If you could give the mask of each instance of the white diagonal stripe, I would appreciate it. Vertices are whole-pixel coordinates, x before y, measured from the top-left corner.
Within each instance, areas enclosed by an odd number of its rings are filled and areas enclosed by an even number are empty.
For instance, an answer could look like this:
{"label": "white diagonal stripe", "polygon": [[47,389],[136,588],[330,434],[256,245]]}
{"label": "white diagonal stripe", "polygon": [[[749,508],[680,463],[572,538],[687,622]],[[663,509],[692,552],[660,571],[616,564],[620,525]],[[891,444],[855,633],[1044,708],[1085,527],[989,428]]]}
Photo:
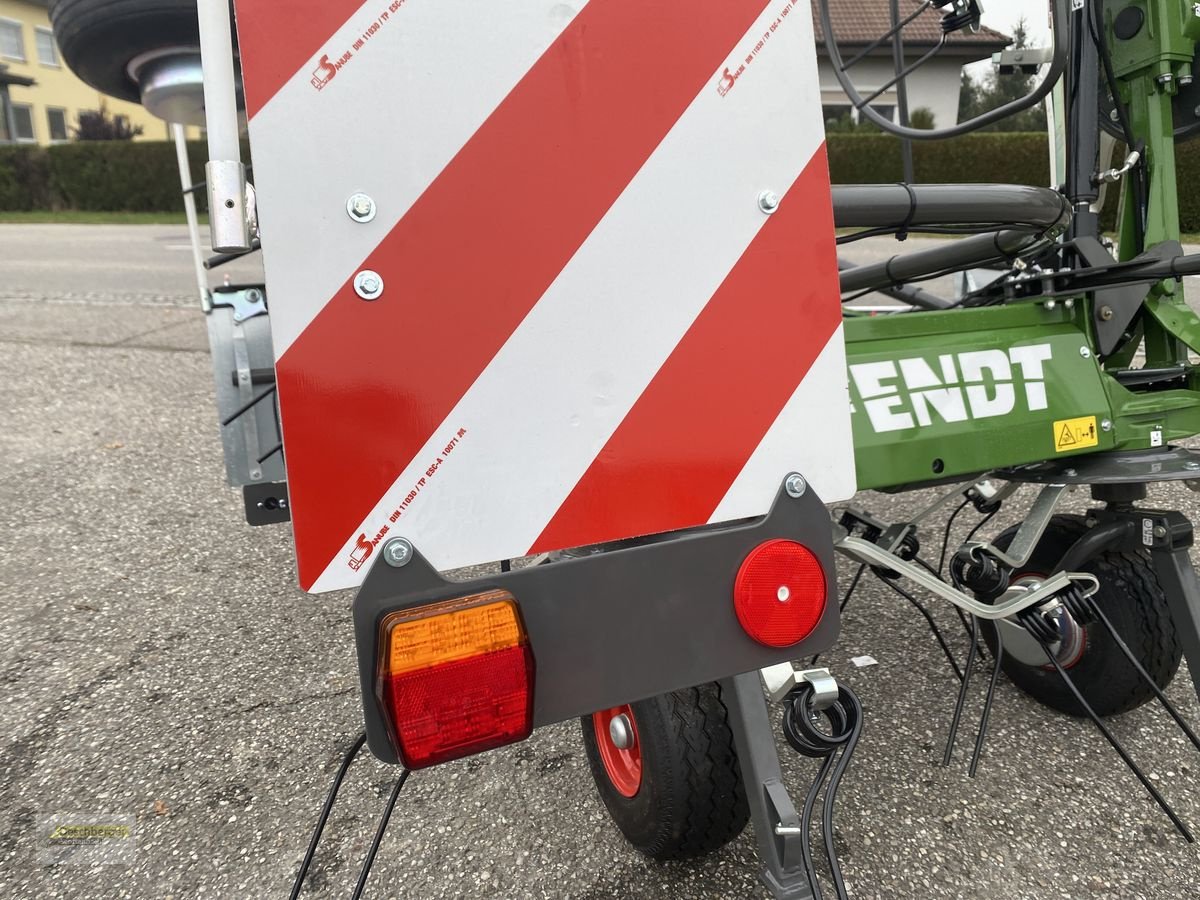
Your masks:
{"label": "white diagonal stripe", "polygon": [[839,326],[735,480],[710,519],[714,523],[760,515],[768,509],[788,473],[801,473],[824,503],[848,500],[856,491],[853,447],[849,440],[848,414],[849,400],[843,328]]}
{"label": "white diagonal stripe", "polygon": [[[359,532],[406,536],[440,569],[523,554],[536,539],[767,220],[756,203],[764,188],[782,191],[797,179],[823,140],[811,24],[806,8],[780,0],[769,6],[732,55],[742,60],[784,7],[796,9],[724,98],[716,90],[724,62],[495,358],[313,586],[316,592],[350,586],[362,577],[346,564]],[[831,443],[850,453],[848,412],[845,403],[830,420]],[[388,519],[424,477],[424,485],[396,523]],[[778,483],[755,488],[764,512]],[[461,428],[467,433],[449,454],[442,452]],[[438,457],[445,459],[431,477],[427,471]],[[805,203],[804,196],[784,196],[783,202]]]}
{"label": "white diagonal stripe", "polygon": [[[526,74],[586,5],[587,0],[512,0],[484,3],[473,0],[408,0],[320,91],[311,86],[313,62],[294,75],[250,122],[266,275],[271,294],[271,322],[276,359],[282,355]],[[324,44],[333,57],[351,45],[378,16],[379,2],[367,2]],[[346,213],[347,198],[361,190],[377,202],[377,217],[366,225],[353,222]]]}

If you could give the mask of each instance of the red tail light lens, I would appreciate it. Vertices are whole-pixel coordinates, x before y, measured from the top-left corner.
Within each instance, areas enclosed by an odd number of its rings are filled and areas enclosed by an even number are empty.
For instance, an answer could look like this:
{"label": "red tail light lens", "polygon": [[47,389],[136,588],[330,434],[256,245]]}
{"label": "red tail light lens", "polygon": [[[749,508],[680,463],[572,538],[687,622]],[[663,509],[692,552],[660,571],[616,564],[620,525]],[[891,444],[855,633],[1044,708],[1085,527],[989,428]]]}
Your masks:
{"label": "red tail light lens", "polygon": [[379,696],[402,762],[411,769],[426,767],[522,740],[531,734],[534,663],[514,598],[506,592],[495,591],[390,614],[382,621],[379,663]]}
{"label": "red tail light lens", "polygon": [[827,598],[826,578],[823,568],[813,553],[802,545],[793,541],[779,539],[766,542],[753,550],[744,561],[736,577],[734,589],[734,605],[739,622],[750,637],[766,646],[781,648],[796,644],[812,633],[823,615]]}

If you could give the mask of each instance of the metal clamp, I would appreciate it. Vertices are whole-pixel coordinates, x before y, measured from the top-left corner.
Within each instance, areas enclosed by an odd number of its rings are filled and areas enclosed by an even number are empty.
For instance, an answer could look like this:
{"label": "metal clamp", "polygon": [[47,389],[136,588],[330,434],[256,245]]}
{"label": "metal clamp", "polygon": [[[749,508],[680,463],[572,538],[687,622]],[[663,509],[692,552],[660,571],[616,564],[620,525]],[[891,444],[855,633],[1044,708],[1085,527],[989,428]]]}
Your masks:
{"label": "metal clamp", "polygon": [[813,697],[810,705],[813,712],[819,712],[830,707],[839,698],[839,688],[836,680],[827,668],[814,668],[797,673],[796,678],[798,683],[807,683],[813,687]]}

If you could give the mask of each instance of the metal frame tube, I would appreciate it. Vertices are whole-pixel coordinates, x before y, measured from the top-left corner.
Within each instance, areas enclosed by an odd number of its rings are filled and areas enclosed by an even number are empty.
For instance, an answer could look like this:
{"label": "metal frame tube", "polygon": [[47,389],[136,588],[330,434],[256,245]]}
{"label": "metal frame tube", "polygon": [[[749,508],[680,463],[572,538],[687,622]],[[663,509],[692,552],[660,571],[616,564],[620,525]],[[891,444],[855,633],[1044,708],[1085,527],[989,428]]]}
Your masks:
{"label": "metal frame tube", "polygon": [[170,129],[175,145],[186,218],[198,290],[202,308],[207,313],[211,308],[211,303],[203,254],[200,245],[200,235],[189,159],[187,150],[185,126],[171,122]]}
{"label": "metal frame tube", "polygon": [[247,208],[245,168],[241,162],[231,19],[227,0],[198,0],[198,18],[203,70],[207,137],[210,160],[206,167],[212,247],[216,252],[238,252],[250,249],[251,236]]}

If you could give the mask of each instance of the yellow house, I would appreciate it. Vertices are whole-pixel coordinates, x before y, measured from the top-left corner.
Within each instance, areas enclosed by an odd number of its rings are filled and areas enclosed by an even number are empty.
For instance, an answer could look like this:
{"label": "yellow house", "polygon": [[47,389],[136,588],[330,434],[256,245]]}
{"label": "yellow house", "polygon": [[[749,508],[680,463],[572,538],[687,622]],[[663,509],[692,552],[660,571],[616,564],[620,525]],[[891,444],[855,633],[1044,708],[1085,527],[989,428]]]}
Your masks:
{"label": "yellow house", "polygon": [[[48,144],[73,139],[80,112],[100,110],[102,103],[111,116],[124,116],[131,125],[143,128],[138,140],[164,140],[169,138],[167,124],[151,115],[139,105],[104,96],[80,80],[62,63],[47,14],[47,0],[0,0],[0,143],[29,143]],[[4,109],[5,80],[9,82],[7,89],[10,109]],[[188,128],[189,137],[199,136],[199,129]],[[30,78],[34,83],[30,86],[23,86]]]}

